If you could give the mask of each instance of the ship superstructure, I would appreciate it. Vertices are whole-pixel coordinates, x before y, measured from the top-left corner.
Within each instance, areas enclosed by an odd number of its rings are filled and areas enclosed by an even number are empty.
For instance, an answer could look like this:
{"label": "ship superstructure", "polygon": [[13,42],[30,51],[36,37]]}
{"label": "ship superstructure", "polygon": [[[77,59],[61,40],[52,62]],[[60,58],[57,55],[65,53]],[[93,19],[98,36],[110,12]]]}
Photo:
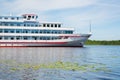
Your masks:
{"label": "ship superstructure", "polygon": [[83,46],[85,41],[89,38],[91,34],[74,34],[74,28],[66,28],[62,27],[62,23],[58,22],[41,22],[37,20],[38,16],[34,14],[24,14],[21,16],[0,16],[0,46],[31,46],[59,46],[57,47],[63,46],[63,47]]}

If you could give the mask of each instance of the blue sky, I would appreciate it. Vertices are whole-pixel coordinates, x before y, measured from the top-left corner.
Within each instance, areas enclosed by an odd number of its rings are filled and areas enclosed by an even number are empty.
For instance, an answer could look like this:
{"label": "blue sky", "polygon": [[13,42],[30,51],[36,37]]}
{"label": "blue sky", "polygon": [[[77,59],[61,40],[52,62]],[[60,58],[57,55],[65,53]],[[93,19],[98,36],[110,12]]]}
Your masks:
{"label": "blue sky", "polygon": [[63,23],[63,26],[67,27],[71,27],[75,28],[77,34],[78,33],[89,33],[89,21],[91,21],[92,27],[92,35],[90,39],[95,40],[120,40],[120,0],[0,0],[1,5],[0,6],[0,15],[9,15],[11,12],[13,16],[14,15],[19,15],[27,13],[33,13],[38,14],[39,18],[40,21],[61,22]]}

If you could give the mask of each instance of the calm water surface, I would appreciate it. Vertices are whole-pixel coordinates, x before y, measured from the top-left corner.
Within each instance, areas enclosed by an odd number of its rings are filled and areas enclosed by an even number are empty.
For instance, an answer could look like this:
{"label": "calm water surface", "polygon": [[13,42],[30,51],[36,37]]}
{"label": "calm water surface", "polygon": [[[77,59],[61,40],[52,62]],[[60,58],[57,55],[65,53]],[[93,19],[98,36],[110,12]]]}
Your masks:
{"label": "calm water surface", "polygon": [[[120,46],[85,46],[84,48],[80,48],[62,47],[40,47],[34,48],[36,47],[22,48],[0,48],[0,80],[120,80]],[[57,62],[57,61],[74,63],[78,63],[79,65],[84,64],[95,64],[104,65],[104,68],[108,69],[105,71],[101,70],[95,71],[82,71],[78,70],[74,71],[70,70],[56,69],[52,68],[52,69],[41,68],[37,70],[31,69],[33,68],[23,69],[17,69],[13,67],[17,67],[21,64],[24,64],[25,67],[26,65],[25,64],[35,65],[42,64],[47,64]]]}

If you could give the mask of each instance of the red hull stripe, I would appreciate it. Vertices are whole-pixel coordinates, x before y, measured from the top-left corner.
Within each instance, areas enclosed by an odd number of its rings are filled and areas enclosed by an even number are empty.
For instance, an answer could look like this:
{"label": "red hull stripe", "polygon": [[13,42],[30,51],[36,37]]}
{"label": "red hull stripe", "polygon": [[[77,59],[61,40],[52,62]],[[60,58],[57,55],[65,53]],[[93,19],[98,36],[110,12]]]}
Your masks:
{"label": "red hull stripe", "polygon": [[0,42],[0,44],[64,44],[68,42],[66,42]]}
{"label": "red hull stripe", "polygon": [[62,37],[82,37],[80,36],[59,36]]}

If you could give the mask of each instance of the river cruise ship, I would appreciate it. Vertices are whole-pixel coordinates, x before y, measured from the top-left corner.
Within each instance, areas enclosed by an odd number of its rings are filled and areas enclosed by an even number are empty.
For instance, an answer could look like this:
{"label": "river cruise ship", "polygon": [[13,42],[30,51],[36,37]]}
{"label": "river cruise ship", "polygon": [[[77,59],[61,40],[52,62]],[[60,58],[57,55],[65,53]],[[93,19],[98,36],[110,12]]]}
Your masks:
{"label": "river cruise ship", "polygon": [[29,46],[36,47],[44,46],[57,47],[82,47],[87,39],[92,35],[90,34],[74,34],[74,28],[68,28],[62,27],[62,23],[58,22],[39,22],[41,21],[37,20],[38,16],[35,14],[24,14],[21,16],[0,16],[0,47],[8,47],[10,46],[15,47],[19,46],[20,47],[31,47]]}

